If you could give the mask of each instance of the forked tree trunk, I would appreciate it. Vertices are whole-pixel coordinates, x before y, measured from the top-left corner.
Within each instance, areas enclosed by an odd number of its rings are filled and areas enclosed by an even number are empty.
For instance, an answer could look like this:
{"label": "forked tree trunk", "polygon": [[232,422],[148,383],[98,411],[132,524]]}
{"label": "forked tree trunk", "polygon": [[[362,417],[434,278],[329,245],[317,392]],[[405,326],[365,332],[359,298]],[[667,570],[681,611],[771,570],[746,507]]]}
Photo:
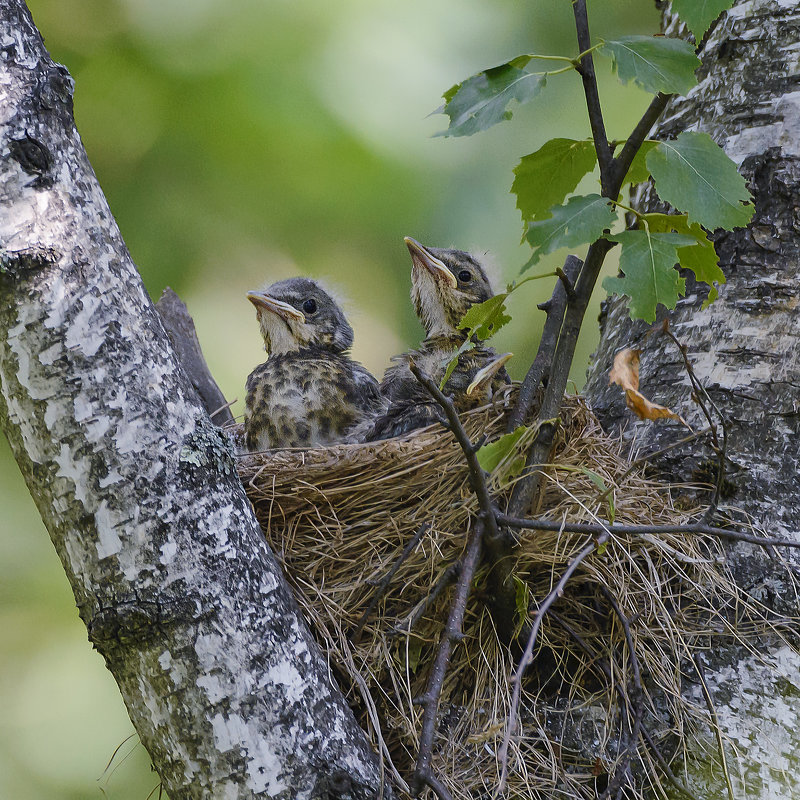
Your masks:
{"label": "forked tree trunk", "polygon": [[377,798],[381,782],[378,761],[331,678],[327,666],[300,617],[238,479],[228,441],[209,420],[182,371],[117,229],[73,124],[70,76],[51,60],[22,0],[0,0],[0,421],[72,585],[77,606],[92,641],[116,679],[133,722],[171,798]]}
{"label": "forked tree trunk", "polygon": [[[735,515],[750,519],[774,536],[800,537],[800,156],[800,93],[796,82],[800,64],[800,9],[796,0],[738,0],[711,30],[701,47],[703,66],[698,87],[669,108],[656,136],[668,139],[685,130],[707,131],[739,165],[755,197],[756,213],[751,227],[717,236],[722,268],[728,278],[718,300],[705,310],[700,307],[707,293],[688,282],[688,295],[669,316],[672,331],[685,346],[697,374],[729,424],[727,477],[723,501]],[[731,762],[734,783],[745,781],[741,796],[771,800],[800,797],[800,658],[794,651],[776,644],[762,644],[758,657],[733,648],[715,652],[706,671],[722,727],[740,755]],[[607,386],[607,375],[615,350],[628,346],[642,348],[641,387],[649,397],[680,412],[697,430],[707,425],[692,400],[689,382],[677,349],[663,335],[651,334],[643,323],[630,323],[624,305],[615,299],[607,304],[602,320],[602,338],[585,392],[608,428],[624,428],[641,453],[654,452],[686,435],[676,424],[637,423],[625,407],[619,388]],[[800,609],[784,567],[748,545],[732,549],[729,560],[741,585],[781,613],[796,615]],[[658,458],[657,466],[674,481],[715,478],[714,456],[700,439]],[[698,788],[708,784],[709,766],[700,762],[696,770]],[[664,32],[678,34],[675,17],[665,12]],[[646,189],[638,199],[644,208],[654,205]]]}

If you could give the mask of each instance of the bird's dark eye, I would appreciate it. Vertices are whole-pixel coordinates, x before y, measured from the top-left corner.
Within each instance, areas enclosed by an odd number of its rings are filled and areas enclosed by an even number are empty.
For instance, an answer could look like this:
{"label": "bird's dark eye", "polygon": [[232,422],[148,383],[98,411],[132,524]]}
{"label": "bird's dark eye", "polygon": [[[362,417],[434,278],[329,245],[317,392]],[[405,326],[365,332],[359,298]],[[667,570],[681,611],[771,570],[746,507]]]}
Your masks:
{"label": "bird's dark eye", "polygon": [[462,269],[458,274],[458,280],[463,283],[469,283],[472,279],[472,275],[468,269]]}
{"label": "bird's dark eye", "polygon": [[310,299],[305,300],[302,306],[303,311],[308,314],[314,314],[317,310],[317,302],[312,298],[308,298]]}

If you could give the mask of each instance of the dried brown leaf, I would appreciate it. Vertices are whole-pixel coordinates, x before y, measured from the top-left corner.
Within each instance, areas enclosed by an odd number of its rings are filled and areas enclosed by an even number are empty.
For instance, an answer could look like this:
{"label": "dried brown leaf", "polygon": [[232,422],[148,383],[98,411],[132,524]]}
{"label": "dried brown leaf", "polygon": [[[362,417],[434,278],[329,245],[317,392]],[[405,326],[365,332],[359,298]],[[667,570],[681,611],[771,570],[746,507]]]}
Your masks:
{"label": "dried brown leaf", "polygon": [[664,418],[675,419],[692,430],[682,417],[666,407],[652,402],[639,391],[639,363],[640,349],[626,348],[616,354],[612,368],[609,374],[609,384],[617,384],[625,391],[627,406],[641,419],[655,420]]}

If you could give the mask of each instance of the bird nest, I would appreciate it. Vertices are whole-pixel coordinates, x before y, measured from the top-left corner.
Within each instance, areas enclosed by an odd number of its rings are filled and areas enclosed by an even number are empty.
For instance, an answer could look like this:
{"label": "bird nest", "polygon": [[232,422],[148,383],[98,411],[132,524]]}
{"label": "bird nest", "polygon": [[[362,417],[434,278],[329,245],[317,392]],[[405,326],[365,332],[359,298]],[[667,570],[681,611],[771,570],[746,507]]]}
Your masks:
{"label": "bird nest", "polygon": [[[447,617],[451,593],[447,579],[463,551],[478,508],[462,453],[451,433],[436,425],[404,437],[380,442],[239,456],[239,473],[265,533],[346,696],[402,793],[418,752],[421,710],[414,700],[424,694],[430,666]],[[507,755],[508,780],[502,796],[510,798],[596,797],[620,768],[632,778],[625,797],[641,796],[664,779],[665,764],[688,738],[695,715],[681,693],[681,662],[726,623],[721,614],[738,595],[722,564],[722,550],[714,539],[675,534],[612,536],[606,545],[583,561],[542,623]],[[499,641],[486,600],[487,565],[477,572],[464,621],[464,638],[455,646],[441,697],[431,769],[454,797],[463,800],[495,796],[501,768],[498,756],[509,713],[516,655]],[[618,523],[674,524],[689,520],[691,512],[677,509],[669,492],[629,464],[622,441],[606,435],[585,403],[578,396],[566,399],[551,463],[542,467],[542,488],[535,512],[553,520],[596,522],[613,518]],[[521,623],[550,591],[587,540],[586,534],[521,530],[513,571]],[[473,439],[485,432],[490,441],[503,433],[514,389],[493,403],[463,415],[464,426]],[[499,469],[489,483],[500,504],[509,497],[515,478]],[[431,525],[398,567],[399,558],[424,522]],[[649,746],[634,732],[641,718]],[[397,566],[385,590],[377,585]],[[609,594],[620,610],[613,613]]]}

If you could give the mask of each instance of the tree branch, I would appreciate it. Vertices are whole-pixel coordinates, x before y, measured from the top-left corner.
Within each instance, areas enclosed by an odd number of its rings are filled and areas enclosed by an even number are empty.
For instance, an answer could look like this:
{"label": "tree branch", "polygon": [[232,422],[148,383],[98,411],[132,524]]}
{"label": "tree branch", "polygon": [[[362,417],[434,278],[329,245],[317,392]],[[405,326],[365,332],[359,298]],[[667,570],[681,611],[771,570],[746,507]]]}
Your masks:
{"label": "tree branch", "polygon": [[410,784],[415,795],[419,794],[425,785],[430,786],[441,800],[450,800],[449,794],[431,772],[431,762],[438,709],[444,680],[449,664],[453,643],[462,639],[462,625],[468,597],[473,577],[480,559],[481,545],[485,521],[480,517],[471,532],[445,629],[440,639],[424,696],[417,700],[423,708],[423,716],[421,728],[419,750],[414,774]]}
{"label": "tree branch", "polygon": [[499,525],[514,528],[549,531],[565,531],[597,535],[606,532],[616,535],[631,535],[681,533],[693,535],[705,535],[725,540],[746,542],[764,547],[782,546],[792,548],[800,548],[800,541],[771,537],[763,537],[732,530],[700,524],[672,525],[634,525],[582,523],[544,519],[526,519],[498,513],[496,517]]}
{"label": "tree branch", "polygon": [[512,516],[527,513],[539,489],[539,466],[548,461],[556,429],[556,418],[559,412],[568,380],[577,340],[588,303],[606,254],[614,244],[601,238],[590,246],[586,259],[579,273],[574,300],[569,302],[552,360],[549,379],[538,415],[540,426],[539,431],[527,456],[525,469],[515,485],[507,510]]}
{"label": "tree branch", "polygon": [[234,419],[226,400],[209,370],[201,349],[193,320],[181,298],[171,288],[166,287],[155,306],[182,367],[205,409],[214,423],[220,426],[234,423]]}
{"label": "tree branch", "polygon": [[[329,674],[328,665],[307,630],[240,483],[227,437],[212,425],[188,382],[133,264],[86,157],[72,117],[72,82],[65,68],[51,62],[23,0],[0,0],[0,110],[0,422],[70,581],[81,619],[117,682],[134,725],[171,798],[319,796],[345,777],[350,797],[376,798],[383,786],[378,760]],[[29,140],[38,153],[36,176],[13,143]]]}
{"label": "tree branch", "polygon": [[[548,377],[567,306],[568,297],[564,281],[560,279],[556,283],[551,298],[537,307],[547,314],[536,356],[520,387],[516,405],[509,416],[506,430],[510,433],[525,422],[540,384]],[[564,263],[563,273],[573,286],[583,263],[575,255],[569,255]]]}
{"label": "tree branch", "polygon": [[619,191],[612,193],[611,184],[614,168],[614,159],[605,128],[594,68],[591,44],[586,6],[586,0],[572,0],[579,51],[584,54],[577,68],[582,80],[592,134],[600,170],[602,193],[606,198],[615,199]]}
{"label": "tree branch", "polygon": [[420,370],[414,362],[409,360],[409,368],[414,376],[443,410],[449,423],[449,429],[453,434],[462,450],[469,470],[470,482],[479,504],[482,517],[488,529],[490,536],[499,536],[500,534],[495,518],[495,505],[488,488],[485,474],[477,459],[477,452],[480,448],[473,444],[462,425],[454,404],[425,373]]}
{"label": "tree branch", "polygon": [[627,174],[636,155],[651,130],[665,109],[669,101],[674,95],[659,93],[653,99],[625,143],[618,156],[613,159],[613,180],[621,184]]}

